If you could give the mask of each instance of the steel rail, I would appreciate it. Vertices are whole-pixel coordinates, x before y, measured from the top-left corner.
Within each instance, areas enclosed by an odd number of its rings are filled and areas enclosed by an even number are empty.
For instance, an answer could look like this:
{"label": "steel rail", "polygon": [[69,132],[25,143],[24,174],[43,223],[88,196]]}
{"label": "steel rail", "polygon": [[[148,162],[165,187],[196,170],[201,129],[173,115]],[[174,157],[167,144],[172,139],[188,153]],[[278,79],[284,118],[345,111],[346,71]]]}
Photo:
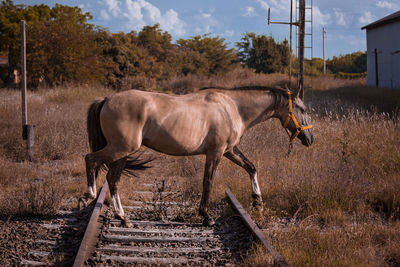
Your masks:
{"label": "steel rail", "polygon": [[101,213],[104,204],[103,204],[109,187],[107,181],[106,181],[103,186],[98,197],[87,227],[79,249],[74,262],[73,267],[79,267],[84,266],[86,260],[89,255],[90,251],[94,248],[94,238],[98,233],[100,229],[99,217]]}
{"label": "steel rail", "polygon": [[277,252],[270,242],[265,236],[259,227],[255,223],[236,198],[229,188],[226,189],[226,194],[231,204],[234,209],[241,217],[243,221],[250,230],[255,237],[262,243],[267,250],[273,257],[276,264],[281,267],[287,267],[289,266],[286,262],[284,258]]}

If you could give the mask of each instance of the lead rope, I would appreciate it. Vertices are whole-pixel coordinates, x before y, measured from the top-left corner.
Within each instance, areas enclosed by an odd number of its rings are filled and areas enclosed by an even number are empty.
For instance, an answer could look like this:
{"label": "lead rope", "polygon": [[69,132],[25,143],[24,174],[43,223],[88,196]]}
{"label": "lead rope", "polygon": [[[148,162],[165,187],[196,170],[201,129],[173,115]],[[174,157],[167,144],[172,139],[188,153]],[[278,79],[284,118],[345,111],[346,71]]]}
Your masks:
{"label": "lead rope", "polygon": [[288,151],[286,157],[286,158],[290,158],[289,157],[292,151],[293,147],[293,143],[290,137],[291,137],[291,136],[287,128],[285,128],[285,130],[289,137],[289,142]]}
{"label": "lead rope", "polygon": [[289,144],[288,151],[286,157],[286,158],[290,158],[289,157],[292,151],[293,147],[293,143],[291,141]]}

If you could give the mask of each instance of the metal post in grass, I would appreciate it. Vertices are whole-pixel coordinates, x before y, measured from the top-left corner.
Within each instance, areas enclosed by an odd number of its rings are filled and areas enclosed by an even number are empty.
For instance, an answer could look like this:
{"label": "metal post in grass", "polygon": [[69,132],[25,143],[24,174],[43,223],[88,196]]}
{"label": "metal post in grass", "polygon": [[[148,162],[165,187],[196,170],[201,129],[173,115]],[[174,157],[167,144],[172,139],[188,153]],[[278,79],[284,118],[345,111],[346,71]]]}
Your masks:
{"label": "metal post in grass", "polygon": [[21,74],[22,78],[21,83],[22,108],[22,134],[23,140],[27,140],[27,152],[28,158],[31,162],[33,158],[34,133],[33,128],[35,127],[32,125],[28,125],[27,120],[28,122],[27,115],[27,90],[26,67],[26,44],[25,25],[25,21],[21,19],[20,23],[21,41]]}

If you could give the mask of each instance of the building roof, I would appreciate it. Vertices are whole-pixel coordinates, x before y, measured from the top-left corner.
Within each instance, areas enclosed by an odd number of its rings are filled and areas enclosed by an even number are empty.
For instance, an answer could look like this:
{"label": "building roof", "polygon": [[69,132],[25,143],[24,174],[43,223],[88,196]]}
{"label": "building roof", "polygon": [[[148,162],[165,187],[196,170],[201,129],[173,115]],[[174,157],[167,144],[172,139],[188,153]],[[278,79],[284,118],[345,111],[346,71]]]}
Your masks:
{"label": "building roof", "polygon": [[400,21],[400,10],[396,12],[385,17],[381,19],[371,23],[361,28],[362,30],[365,29],[370,29],[375,28],[391,23],[398,21]]}

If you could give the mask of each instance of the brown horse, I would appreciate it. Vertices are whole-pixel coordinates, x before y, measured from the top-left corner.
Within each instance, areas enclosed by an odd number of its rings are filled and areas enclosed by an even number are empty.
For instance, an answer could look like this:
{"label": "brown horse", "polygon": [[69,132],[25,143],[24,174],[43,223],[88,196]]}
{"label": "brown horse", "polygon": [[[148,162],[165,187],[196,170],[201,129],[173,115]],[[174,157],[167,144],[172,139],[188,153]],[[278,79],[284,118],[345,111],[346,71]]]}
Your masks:
{"label": "brown horse", "polygon": [[181,96],[133,90],[116,93],[106,98],[97,100],[92,103],[88,112],[88,135],[92,152],[85,156],[88,187],[86,198],[94,198],[96,194],[95,180],[99,170],[103,165],[108,167],[107,179],[116,215],[126,224],[128,223],[121,204],[118,192],[118,183],[122,172],[127,169],[139,169],[144,167],[143,162],[130,160],[130,156],[137,151],[143,145],[157,151],[171,155],[182,156],[205,154],[206,158],[203,185],[203,191],[199,210],[199,214],[204,217],[203,225],[213,225],[214,221],[207,212],[214,173],[223,155],[249,173],[252,186],[253,205],[261,207],[262,202],[261,193],[257,179],[257,173],[254,166],[237,147],[245,131],[257,124],[271,118],[278,118],[284,126],[292,132],[291,141],[297,136],[305,146],[310,146],[314,141],[312,126],[304,126],[309,124],[309,118],[305,110],[305,106],[297,93],[293,100],[289,91],[278,88],[264,87],[242,87],[230,89],[215,88],[205,88],[197,92]]}

